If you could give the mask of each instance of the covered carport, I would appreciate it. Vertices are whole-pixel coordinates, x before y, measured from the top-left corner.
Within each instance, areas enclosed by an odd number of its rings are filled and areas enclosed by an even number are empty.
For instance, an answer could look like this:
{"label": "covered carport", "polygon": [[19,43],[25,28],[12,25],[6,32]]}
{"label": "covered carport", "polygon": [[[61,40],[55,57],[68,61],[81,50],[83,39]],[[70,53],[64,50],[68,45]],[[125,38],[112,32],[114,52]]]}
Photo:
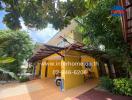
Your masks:
{"label": "covered carport", "polygon": [[[64,48],[57,47],[49,45],[43,44],[43,46],[41,46],[41,48],[37,51],[36,52],[31,58],[29,61],[29,63],[34,65],[34,77],[40,78],[47,82],[48,80],[53,83],[54,83],[54,86],[56,81],[55,80],[56,75],[55,75],[56,73],[59,74],[61,70],[61,61],[63,57],[63,56],[60,51],[64,49]],[[59,77],[61,77],[60,75]]]}
{"label": "covered carport", "polygon": [[[93,53],[100,54],[104,53],[96,50],[87,50],[85,49],[81,46],[75,45],[75,44],[69,47],[62,48],[53,46],[47,45],[44,44],[42,48],[41,47],[37,53],[28,61],[31,62],[35,62],[37,63],[36,70],[34,70],[38,73],[39,72],[41,73],[40,76],[41,79],[46,79],[46,78],[54,80],[56,75],[55,76],[55,71],[57,71],[62,74],[60,75],[61,83],[61,91],[73,88],[78,86],[84,83],[84,75],[83,71],[85,68],[85,66],[81,65],[82,63],[87,62],[91,64],[92,68],[93,69],[91,69],[94,74],[93,76],[94,79],[98,79],[99,78],[97,66],[96,60],[92,57],[87,55],[89,55]],[[78,65],[71,65],[74,63],[81,63]],[[85,56],[85,57],[82,56],[86,55]],[[67,64],[70,63],[72,64]],[[39,65],[39,69],[38,67]]]}

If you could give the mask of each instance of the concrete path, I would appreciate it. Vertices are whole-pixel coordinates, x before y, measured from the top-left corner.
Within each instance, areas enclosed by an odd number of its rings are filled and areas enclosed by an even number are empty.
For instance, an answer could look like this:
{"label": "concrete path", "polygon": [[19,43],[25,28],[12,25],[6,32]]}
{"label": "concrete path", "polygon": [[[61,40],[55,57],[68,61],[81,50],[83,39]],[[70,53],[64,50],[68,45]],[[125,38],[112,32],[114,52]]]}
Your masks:
{"label": "concrete path", "polygon": [[0,88],[0,99],[3,98],[16,95],[19,95],[31,92],[36,91],[43,89],[43,86],[37,82],[33,82],[33,83],[28,84],[30,83],[26,84],[27,83],[15,86],[12,85],[7,87],[7,89],[4,85],[4,88]]}
{"label": "concrete path", "polygon": [[53,79],[46,79],[44,80],[36,80],[24,83],[18,84],[14,86],[6,87],[4,85],[3,89],[1,86],[0,89],[0,100],[71,100],[71,99],[80,95],[87,91],[92,89],[93,88],[97,86],[98,81],[96,80],[90,80],[84,84],[80,86],[79,86],[76,88],[71,89],[64,92],[61,92],[59,87],[56,86]]}

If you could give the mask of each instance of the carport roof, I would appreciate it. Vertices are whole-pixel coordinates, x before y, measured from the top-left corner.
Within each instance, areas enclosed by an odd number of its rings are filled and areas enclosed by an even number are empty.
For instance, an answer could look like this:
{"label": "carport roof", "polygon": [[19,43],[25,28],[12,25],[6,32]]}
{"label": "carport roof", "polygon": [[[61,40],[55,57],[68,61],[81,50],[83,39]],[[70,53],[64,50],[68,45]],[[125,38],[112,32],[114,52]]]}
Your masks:
{"label": "carport roof", "polygon": [[90,50],[84,49],[84,47],[79,45],[73,44],[67,47],[58,47],[45,44],[43,44],[43,46],[30,58],[28,62],[32,63],[33,62],[40,60],[49,56],[56,53],[57,54],[63,57],[65,56],[60,53],[58,53],[62,50],[67,50],[65,49],[69,50],[73,50],[82,52],[88,54],[104,54],[104,52],[97,50]]}
{"label": "carport roof", "polygon": [[51,55],[55,53],[60,54],[58,55],[63,56],[59,53],[58,52],[60,51],[64,49],[64,48],[54,46],[43,44],[41,48],[29,59],[29,62],[32,62],[40,60]]}

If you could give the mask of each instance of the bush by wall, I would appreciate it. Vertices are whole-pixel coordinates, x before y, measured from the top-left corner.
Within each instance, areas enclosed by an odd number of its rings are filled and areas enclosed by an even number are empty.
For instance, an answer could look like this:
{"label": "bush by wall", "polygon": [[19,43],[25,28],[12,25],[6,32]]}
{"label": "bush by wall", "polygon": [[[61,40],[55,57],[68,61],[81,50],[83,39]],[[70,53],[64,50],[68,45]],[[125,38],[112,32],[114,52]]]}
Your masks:
{"label": "bush by wall", "polygon": [[113,80],[107,77],[102,77],[100,78],[101,84],[100,83],[101,87],[110,91],[112,91],[113,85]]}
{"label": "bush by wall", "polygon": [[29,81],[29,78],[25,76],[21,76],[19,79],[20,82],[24,82]]}
{"label": "bush by wall", "polygon": [[104,87],[102,88],[106,89],[116,94],[124,95],[128,96],[132,96],[132,80],[131,79],[123,78],[113,79],[113,80],[107,77],[101,77],[100,81],[101,79],[101,85],[100,83],[101,87]]}
{"label": "bush by wall", "polygon": [[113,82],[114,89],[113,90],[114,93],[123,95],[132,96],[132,80],[124,78],[119,78],[121,79],[114,79]]}

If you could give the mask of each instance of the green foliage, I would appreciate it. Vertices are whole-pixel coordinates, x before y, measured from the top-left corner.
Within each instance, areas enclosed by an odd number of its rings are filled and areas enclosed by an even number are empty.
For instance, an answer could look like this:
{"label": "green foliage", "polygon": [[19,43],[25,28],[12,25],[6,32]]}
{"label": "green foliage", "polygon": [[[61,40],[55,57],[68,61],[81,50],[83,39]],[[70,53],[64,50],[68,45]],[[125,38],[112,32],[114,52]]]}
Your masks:
{"label": "green foliage", "polygon": [[112,91],[113,85],[113,80],[107,77],[102,77],[100,78],[101,84],[100,82],[101,87],[110,91]]}
{"label": "green foliage", "polygon": [[2,62],[2,64],[14,62],[16,60],[14,58],[10,57],[0,57],[0,65]]}
{"label": "green foliage", "polygon": [[15,59],[15,61],[11,63],[4,64],[0,64],[0,68],[1,67],[5,69],[15,73],[16,74],[20,72],[21,71],[20,67],[23,63],[23,61],[28,59],[32,54],[33,45],[31,39],[30,39],[28,34],[26,32],[20,31],[3,30],[2,30],[0,30],[0,57],[11,57]]}
{"label": "green foliage", "polygon": [[95,8],[99,0],[86,0],[86,7],[91,8],[91,9]]}
{"label": "green foliage", "polygon": [[120,78],[122,79],[115,79],[113,80],[114,92],[117,94],[125,95],[130,96],[132,96],[132,80],[124,78]]}
{"label": "green foliage", "polygon": [[[111,13],[111,8],[116,4],[115,0],[100,0],[100,1],[96,7],[96,8],[93,9],[89,11],[87,15],[86,16],[82,18],[82,24],[84,25],[83,27],[85,28],[83,32],[88,36],[90,37],[93,44],[93,45],[98,46],[100,44],[101,44],[105,45],[106,49],[111,49],[117,47],[119,43],[122,43],[123,41],[123,37],[121,33],[120,26],[120,20],[117,16],[117,19],[116,17],[112,17],[110,11]],[[122,39],[122,41],[121,42],[117,40],[119,40]],[[88,38],[86,36],[84,37]],[[123,45],[125,43],[121,44]],[[112,41],[113,40],[115,41]]]}
{"label": "green foliage", "polygon": [[[121,63],[121,67],[122,66],[125,68],[130,68],[128,67],[132,66],[132,58],[131,60],[132,53],[129,47],[124,40],[123,35],[121,29],[121,24],[120,17],[115,17],[111,16],[111,10],[114,5],[117,5],[117,1],[115,0],[98,0],[98,2],[95,8],[89,10],[86,16],[81,17],[80,20],[78,17],[78,21],[80,24],[81,29],[80,32],[83,33],[83,38],[84,42],[87,47],[87,48],[98,49],[100,50],[99,46],[102,45],[106,48],[104,49],[107,54],[110,55],[111,61],[112,62],[116,61],[117,62]],[[90,42],[89,40],[90,38]],[[87,40],[89,41],[86,41]]]}
{"label": "green foliage", "polygon": [[19,79],[20,82],[25,82],[29,81],[29,78],[25,76],[21,76]]}
{"label": "green foliage", "polygon": [[103,86],[103,88],[108,90],[116,94],[124,95],[128,96],[132,96],[132,80],[126,78],[122,78],[114,79],[113,80],[107,77],[101,77],[100,81],[101,79],[101,83],[100,84],[102,88]]}
{"label": "green foliage", "polygon": [[[4,64],[14,62],[16,60],[14,58],[10,57],[0,57],[0,64]],[[7,74],[13,78],[17,80],[18,79],[16,75],[14,73],[1,68],[0,67],[0,71],[4,74]]]}
{"label": "green foliage", "polygon": [[[80,16],[87,12],[87,7],[88,3],[85,3],[89,1],[81,0],[67,0],[67,2],[62,2],[59,0],[2,0],[0,3],[5,3],[5,7],[4,5],[3,8],[6,12],[8,12],[5,16],[3,21],[9,28],[14,30],[22,28],[21,27],[20,23],[20,19],[21,17],[24,21],[25,25],[31,28],[33,28],[42,29],[46,27],[48,23],[52,23],[55,29],[61,29],[69,24],[71,19],[75,18],[76,16]],[[91,3],[90,1],[89,3]]]}
{"label": "green foliage", "polygon": [[9,71],[2,68],[0,68],[0,70],[3,74],[7,74],[13,78],[17,80],[18,80],[18,78],[14,73]]}

